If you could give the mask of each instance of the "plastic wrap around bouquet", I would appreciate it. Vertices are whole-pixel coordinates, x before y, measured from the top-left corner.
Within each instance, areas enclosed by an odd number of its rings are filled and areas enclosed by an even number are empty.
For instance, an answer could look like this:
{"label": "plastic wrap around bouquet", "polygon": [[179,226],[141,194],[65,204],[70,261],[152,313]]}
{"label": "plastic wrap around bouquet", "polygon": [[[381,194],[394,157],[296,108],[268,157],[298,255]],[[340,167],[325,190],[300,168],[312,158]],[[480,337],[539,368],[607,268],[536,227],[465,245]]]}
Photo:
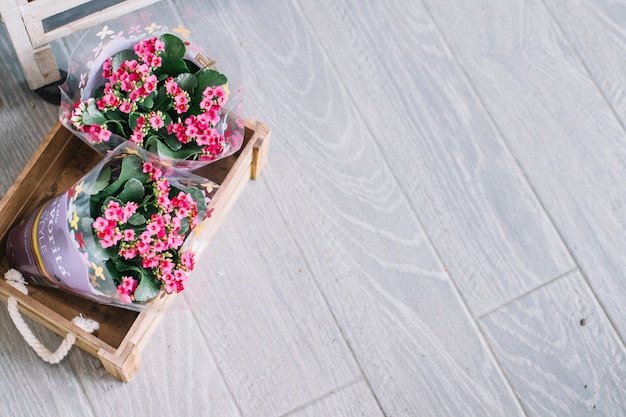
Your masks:
{"label": "plastic wrap around bouquet", "polygon": [[194,232],[207,216],[207,205],[218,185],[187,171],[155,162],[152,155],[131,143],[122,143],[67,191],[49,201],[12,229],[7,239],[7,260],[12,267],[22,271],[29,282],[57,287],[94,301],[138,310],[150,307],[160,295],[182,291],[195,264]]}
{"label": "plastic wrap around bouquet", "polygon": [[[147,150],[162,162],[182,168],[194,169],[232,154],[241,147],[244,133],[243,120],[241,115],[242,89],[237,77],[240,71],[234,53],[225,60],[232,69],[232,76],[218,70],[216,60],[203,54],[203,47],[191,41],[190,31],[181,24],[172,28],[166,24],[148,23],[134,16],[125,29],[115,28],[112,23],[86,33],[71,56],[67,80],[61,87],[60,121],[73,133],[98,151],[104,154],[124,142],[128,141]],[[202,39],[213,42],[216,50],[225,48],[225,41],[215,45],[217,33],[199,34]]]}

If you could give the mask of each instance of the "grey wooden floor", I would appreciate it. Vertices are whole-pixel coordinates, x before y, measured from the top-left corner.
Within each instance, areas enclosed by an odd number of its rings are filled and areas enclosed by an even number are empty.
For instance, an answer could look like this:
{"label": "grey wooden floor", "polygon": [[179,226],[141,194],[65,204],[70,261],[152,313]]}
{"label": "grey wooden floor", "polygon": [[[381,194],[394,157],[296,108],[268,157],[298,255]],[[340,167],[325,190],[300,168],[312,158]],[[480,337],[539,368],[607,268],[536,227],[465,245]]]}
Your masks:
{"label": "grey wooden floor", "polygon": [[[213,16],[216,29],[234,40],[245,73],[246,113],[274,128],[270,161],[260,179],[245,190],[211,247],[181,305],[169,313],[143,353],[143,366],[132,382],[123,385],[108,375],[96,359],[76,349],[58,366],[45,365],[24,343],[2,307],[0,311],[0,416],[268,416],[626,416],[626,49],[626,2],[605,0],[451,1],[213,1],[178,1]],[[57,109],[28,90],[2,27],[0,71],[0,191],[4,193],[56,119]],[[52,346],[61,339],[39,328],[36,332]],[[67,41],[56,47],[62,56]]]}

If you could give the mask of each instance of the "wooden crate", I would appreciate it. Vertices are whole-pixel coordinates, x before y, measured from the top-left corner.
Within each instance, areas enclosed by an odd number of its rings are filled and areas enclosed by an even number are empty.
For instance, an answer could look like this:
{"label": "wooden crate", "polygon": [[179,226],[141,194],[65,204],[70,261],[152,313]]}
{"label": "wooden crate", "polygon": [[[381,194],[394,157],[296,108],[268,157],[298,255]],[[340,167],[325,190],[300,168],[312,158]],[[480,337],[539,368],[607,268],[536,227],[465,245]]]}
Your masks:
{"label": "wooden crate", "polygon": [[[140,354],[167,309],[167,304],[174,300],[175,296],[166,297],[158,310],[138,312],[95,303],[57,289],[30,285],[28,295],[23,295],[0,278],[0,299],[7,301],[9,296],[16,298],[19,311],[64,337],[70,332],[76,335],[76,345],[99,359],[110,374],[123,381],[131,380],[141,364]],[[5,255],[6,237],[12,226],[44,202],[68,188],[103,158],[57,122],[0,202],[0,273],[4,274],[9,269]],[[241,192],[250,180],[256,178],[267,160],[271,130],[262,123],[249,118],[245,124],[245,138],[241,149],[235,154],[206,166],[194,172],[219,184],[219,188],[207,209],[214,209],[213,214],[203,225],[201,240],[207,243],[211,240]],[[72,324],[71,319],[79,314],[99,322],[100,327],[93,335]]]}

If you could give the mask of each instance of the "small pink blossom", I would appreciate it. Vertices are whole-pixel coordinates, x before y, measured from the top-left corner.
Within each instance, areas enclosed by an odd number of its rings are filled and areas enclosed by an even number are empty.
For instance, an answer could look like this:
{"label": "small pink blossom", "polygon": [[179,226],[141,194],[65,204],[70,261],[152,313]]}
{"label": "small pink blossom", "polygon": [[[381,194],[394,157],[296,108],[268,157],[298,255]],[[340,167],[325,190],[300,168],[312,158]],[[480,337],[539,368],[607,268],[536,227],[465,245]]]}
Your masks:
{"label": "small pink blossom", "polygon": [[153,113],[149,119],[150,125],[151,125],[153,129],[157,130],[163,127],[164,126],[164,122],[161,116],[157,113]]}
{"label": "small pink blossom", "polygon": [[128,229],[124,230],[124,240],[127,241],[133,241],[135,238],[135,230],[133,229]]}

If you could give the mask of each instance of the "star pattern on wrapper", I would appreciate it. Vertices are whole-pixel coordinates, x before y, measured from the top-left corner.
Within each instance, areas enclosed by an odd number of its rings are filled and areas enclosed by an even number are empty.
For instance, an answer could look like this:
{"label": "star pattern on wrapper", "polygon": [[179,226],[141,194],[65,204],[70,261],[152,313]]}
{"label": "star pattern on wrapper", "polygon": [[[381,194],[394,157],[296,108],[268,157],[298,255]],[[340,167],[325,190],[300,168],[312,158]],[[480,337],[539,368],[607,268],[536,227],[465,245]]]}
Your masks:
{"label": "star pattern on wrapper", "polygon": [[75,238],[75,239],[78,244],[80,249],[82,250],[84,248],[85,242],[82,233],[76,233]]}
{"label": "star pattern on wrapper", "polygon": [[141,32],[141,25],[133,25],[135,26],[131,26],[130,30],[128,31],[128,35],[136,34],[140,34]]}
{"label": "star pattern on wrapper", "polygon": [[92,287],[97,288],[101,287],[97,280],[97,278],[95,275],[89,274],[90,284],[91,282]]}
{"label": "star pattern on wrapper", "polygon": [[151,34],[162,27],[161,25],[157,25],[157,24],[153,22],[150,26],[144,28],[147,32]]}
{"label": "star pattern on wrapper", "polygon": [[71,222],[71,227],[75,230],[77,230],[78,229],[78,225],[79,219],[78,215],[76,211],[74,211],[73,214]]}
{"label": "star pattern on wrapper", "polygon": [[95,277],[104,281],[105,279],[103,267],[94,263],[95,262],[91,262],[90,266],[94,271],[94,275]]}
{"label": "star pattern on wrapper", "polygon": [[80,182],[82,183],[77,184],[74,189],[74,194],[73,196],[74,202],[78,196],[82,191],[82,189],[84,182]]}
{"label": "star pattern on wrapper", "polygon": [[80,75],[80,79],[78,87],[81,89],[85,87],[86,86],[87,78],[87,73],[83,73],[81,74]]}
{"label": "star pattern on wrapper", "polygon": [[179,24],[178,27],[172,29],[173,31],[174,32],[180,34],[180,36],[184,39],[186,39],[190,33],[190,30],[186,29],[182,24]]}
{"label": "star pattern on wrapper", "polygon": [[105,25],[100,32],[96,33],[96,36],[103,40],[108,36],[113,34],[114,33],[112,29],[111,31],[108,26],[109,25]]}
{"label": "star pattern on wrapper", "polygon": [[97,47],[92,50],[94,53],[94,57],[98,57],[104,48],[104,43],[102,42],[100,42]]}

